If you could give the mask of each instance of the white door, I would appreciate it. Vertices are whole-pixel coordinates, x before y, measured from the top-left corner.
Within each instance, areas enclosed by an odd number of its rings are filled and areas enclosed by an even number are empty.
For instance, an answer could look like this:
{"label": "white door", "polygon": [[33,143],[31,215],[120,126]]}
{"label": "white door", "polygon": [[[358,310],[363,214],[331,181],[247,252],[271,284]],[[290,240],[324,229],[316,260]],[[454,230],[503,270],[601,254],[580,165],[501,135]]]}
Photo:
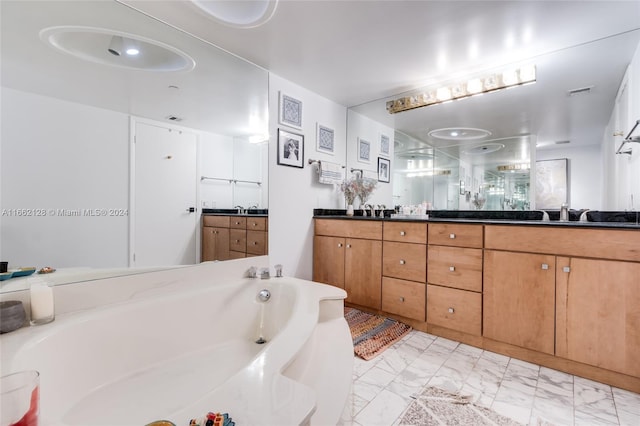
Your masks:
{"label": "white door", "polygon": [[131,265],[136,267],[192,264],[196,263],[198,227],[197,198],[197,134],[158,124],[153,124],[132,120],[133,144],[132,195]]}

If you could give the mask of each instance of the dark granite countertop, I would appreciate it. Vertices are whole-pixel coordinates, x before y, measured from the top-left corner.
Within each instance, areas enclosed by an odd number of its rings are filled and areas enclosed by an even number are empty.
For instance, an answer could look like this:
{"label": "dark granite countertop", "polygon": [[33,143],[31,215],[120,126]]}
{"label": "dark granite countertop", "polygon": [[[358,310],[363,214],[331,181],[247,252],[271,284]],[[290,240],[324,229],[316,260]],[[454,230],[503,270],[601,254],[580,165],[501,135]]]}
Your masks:
{"label": "dark granite countertop", "polygon": [[259,216],[264,217],[268,216],[268,209],[256,209],[246,210],[246,213],[238,213],[238,209],[217,209],[205,208],[201,210],[203,215],[223,215],[228,216],[226,215],[243,216]]}
{"label": "dark granite countertop", "polygon": [[[579,216],[584,211],[570,211],[570,220],[565,222],[559,221],[559,211],[548,211],[550,221],[542,221],[542,211],[431,211],[428,216],[395,215],[394,210],[384,210],[384,217],[378,217],[362,216],[362,211],[356,210],[354,216],[346,216],[346,210],[320,209],[314,209],[314,218],[324,218],[353,220],[422,221],[437,223],[465,223],[538,226],[554,226],[584,228],[611,228],[640,230],[640,223],[636,221],[636,212],[593,212],[591,219],[595,218],[603,221],[579,221]],[[625,222],[621,220],[629,220]]]}

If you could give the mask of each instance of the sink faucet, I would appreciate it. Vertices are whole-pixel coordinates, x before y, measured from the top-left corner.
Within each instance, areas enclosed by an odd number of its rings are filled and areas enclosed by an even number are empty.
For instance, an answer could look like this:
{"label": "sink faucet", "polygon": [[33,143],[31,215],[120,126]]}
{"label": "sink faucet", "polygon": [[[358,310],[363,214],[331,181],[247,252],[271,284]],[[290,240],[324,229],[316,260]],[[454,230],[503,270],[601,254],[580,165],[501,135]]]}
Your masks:
{"label": "sink faucet", "polygon": [[237,214],[242,214],[244,209],[242,206],[238,205],[233,207],[236,209],[237,209]]}
{"label": "sink faucet", "polygon": [[269,279],[270,277],[270,272],[269,268],[264,267],[266,268],[261,268],[259,274],[261,279]]}
{"label": "sink faucet", "polygon": [[579,218],[579,222],[588,222],[588,218],[587,213],[591,210],[587,209],[581,213]]}

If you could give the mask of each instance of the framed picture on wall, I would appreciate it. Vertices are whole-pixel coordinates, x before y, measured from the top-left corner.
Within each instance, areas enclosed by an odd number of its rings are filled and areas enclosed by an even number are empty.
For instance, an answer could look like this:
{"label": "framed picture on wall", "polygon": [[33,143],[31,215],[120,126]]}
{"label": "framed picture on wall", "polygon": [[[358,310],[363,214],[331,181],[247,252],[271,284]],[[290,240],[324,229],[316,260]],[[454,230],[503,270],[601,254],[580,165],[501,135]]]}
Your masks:
{"label": "framed picture on wall", "polygon": [[371,147],[371,143],[361,138],[358,138],[358,142],[357,147],[358,151],[357,160],[364,163],[370,163]]}
{"label": "framed picture on wall", "polygon": [[303,158],[304,160],[304,135],[293,133],[282,129],[278,129],[277,160],[277,164],[287,166],[302,168],[304,167]]}
{"label": "framed picture on wall", "polygon": [[390,150],[390,137],[384,134],[380,134],[380,154],[382,155],[389,156]]}
{"label": "framed picture on wall", "polygon": [[281,124],[299,129],[302,129],[302,102],[281,92],[279,94],[279,121]]}
{"label": "framed picture on wall", "polygon": [[389,183],[390,181],[390,160],[385,158],[379,157],[378,158],[378,181],[383,182]]}
{"label": "framed picture on wall", "polygon": [[317,124],[317,141],[316,151],[334,155],[334,130],[318,123]]}

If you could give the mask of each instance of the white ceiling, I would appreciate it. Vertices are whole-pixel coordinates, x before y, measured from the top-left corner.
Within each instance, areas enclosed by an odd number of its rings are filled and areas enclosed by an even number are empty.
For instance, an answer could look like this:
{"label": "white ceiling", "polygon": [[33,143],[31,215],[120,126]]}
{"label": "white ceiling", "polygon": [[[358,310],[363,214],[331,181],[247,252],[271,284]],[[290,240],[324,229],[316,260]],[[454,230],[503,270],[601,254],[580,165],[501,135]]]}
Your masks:
{"label": "white ceiling", "polygon": [[207,17],[188,1],[122,0],[128,4],[201,37],[274,73],[346,106],[354,106],[482,68],[489,68],[577,45],[640,27],[640,1],[412,1],[401,0],[379,1],[280,0],[271,20],[258,28],[240,29],[223,25]]}
{"label": "white ceiling", "polygon": [[[400,0],[374,1],[280,0],[271,20],[257,28],[241,29],[223,25],[207,17],[188,1],[122,0],[124,2],[221,47],[299,85],[386,124],[417,141],[411,148],[428,145],[446,147],[443,143],[426,135],[431,129],[447,127],[477,127],[491,130],[493,139],[538,143],[552,147],[554,142],[570,140],[572,146],[599,145],[612,110],[617,89],[640,40],[640,1],[412,1]],[[391,115],[386,112],[385,100],[420,87],[451,81],[508,64],[534,63],[538,68],[538,81],[534,85]],[[591,94],[571,98],[566,91],[593,85]],[[452,156],[459,157],[461,149],[447,140],[446,146]],[[519,146],[513,150],[519,153],[523,149]]]}

